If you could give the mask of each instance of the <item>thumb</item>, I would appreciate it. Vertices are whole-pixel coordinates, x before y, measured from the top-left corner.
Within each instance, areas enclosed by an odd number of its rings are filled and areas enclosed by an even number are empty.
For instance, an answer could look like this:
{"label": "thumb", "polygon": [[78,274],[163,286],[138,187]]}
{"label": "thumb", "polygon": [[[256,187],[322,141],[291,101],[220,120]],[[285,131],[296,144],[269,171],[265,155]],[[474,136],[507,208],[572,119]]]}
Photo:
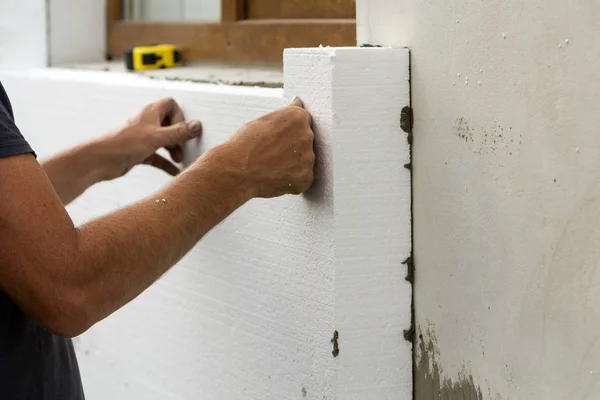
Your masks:
{"label": "thumb", "polygon": [[189,122],[182,122],[169,126],[159,128],[158,132],[159,134],[159,146],[157,147],[173,146],[184,143],[189,140],[200,136],[202,132],[202,125],[200,121],[194,120]]}
{"label": "thumb", "polygon": [[304,107],[304,103],[303,102],[299,97],[296,96],[295,95],[289,104],[289,106],[294,106],[303,108]]}

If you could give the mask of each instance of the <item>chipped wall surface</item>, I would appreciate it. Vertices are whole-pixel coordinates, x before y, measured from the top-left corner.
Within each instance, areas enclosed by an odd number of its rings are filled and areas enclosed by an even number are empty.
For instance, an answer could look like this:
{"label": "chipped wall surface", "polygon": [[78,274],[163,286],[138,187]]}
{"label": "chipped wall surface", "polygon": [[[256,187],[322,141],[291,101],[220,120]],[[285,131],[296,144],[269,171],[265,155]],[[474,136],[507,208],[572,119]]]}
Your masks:
{"label": "chipped wall surface", "polygon": [[[409,104],[408,57],[407,49],[326,49],[288,50],[285,55],[285,90],[160,81],[129,74],[53,69],[26,71],[0,71],[0,77],[13,101],[17,123],[42,159],[54,152],[115,128],[145,105],[161,97],[174,96],[188,117],[203,120],[204,132],[201,140],[187,146],[187,162],[191,162],[204,150],[225,141],[241,124],[284,105],[291,96],[300,95],[313,117],[316,136],[317,184],[307,195],[251,201],[208,234],[177,266],[137,299],[75,340],[87,399],[216,399],[231,400],[334,399],[405,400],[412,394],[411,345],[402,335],[411,325],[411,285],[405,280],[407,269],[402,263],[411,253],[410,194],[410,172],[404,166],[410,159],[406,133],[400,127],[401,109]],[[143,198],[169,181],[163,174],[142,166],[134,169],[126,178],[94,186],[68,209],[77,224]]]}
{"label": "chipped wall surface", "polygon": [[556,0],[484,1],[358,0],[359,43],[410,46],[412,59],[412,97],[415,116],[413,149],[415,278],[416,319],[424,338],[418,342],[416,399],[513,399],[536,400],[595,399],[600,397],[600,120],[597,112],[600,95],[600,2],[594,0],[562,1]]}

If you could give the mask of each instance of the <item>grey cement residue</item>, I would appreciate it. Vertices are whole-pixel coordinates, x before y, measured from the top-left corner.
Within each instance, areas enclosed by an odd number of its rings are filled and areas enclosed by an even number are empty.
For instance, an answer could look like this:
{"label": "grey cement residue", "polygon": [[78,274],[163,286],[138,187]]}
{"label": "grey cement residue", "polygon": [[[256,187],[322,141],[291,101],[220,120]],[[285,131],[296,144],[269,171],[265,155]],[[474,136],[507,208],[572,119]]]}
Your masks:
{"label": "grey cement residue", "polygon": [[454,130],[455,134],[467,142],[473,142],[474,138],[472,129],[469,125],[467,118],[460,117],[455,121]]}
{"label": "grey cement residue", "polygon": [[[482,389],[475,383],[471,373],[465,364],[456,377],[446,377],[438,361],[440,355],[440,351],[435,333],[433,328],[430,324],[425,331],[419,326],[418,349],[416,356],[415,381],[415,400],[484,400]],[[498,394],[492,396],[491,394],[484,399],[502,400]]]}
{"label": "grey cement residue", "polygon": [[413,257],[409,257],[401,264],[406,265],[407,269],[407,273],[405,279],[408,282],[412,284],[414,283],[414,264],[412,258]]}
{"label": "grey cement residue", "polygon": [[409,134],[408,139],[410,145],[412,141],[411,135],[413,128],[413,112],[411,108],[407,106],[402,108],[401,113],[400,123],[401,129],[405,132]]}
{"label": "grey cement residue", "polygon": [[154,80],[161,80],[181,82],[199,83],[208,84],[251,87],[276,88],[283,88],[283,83],[276,82],[254,81],[238,81],[218,79],[194,79],[190,78],[170,77],[157,77],[148,75],[144,75],[148,78]]}
{"label": "grey cement residue", "polygon": [[405,340],[412,343],[414,341],[415,333],[414,325],[411,320],[411,325],[409,329],[405,329],[404,328],[403,333]]}
{"label": "grey cement residue", "polygon": [[338,357],[339,353],[340,353],[339,346],[339,333],[336,329],[336,331],[334,331],[333,337],[331,340],[332,346],[333,344],[333,349],[332,353],[333,357]]}
{"label": "grey cement residue", "polygon": [[511,156],[516,154],[522,141],[522,135],[518,134],[514,131],[512,126],[505,126],[498,124],[495,120],[493,123],[482,126],[475,124],[470,120],[464,117],[460,117],[454,121],[453,134],[462,139],[468,144],[472,152],[478,155],[490,155],[501,154]]}

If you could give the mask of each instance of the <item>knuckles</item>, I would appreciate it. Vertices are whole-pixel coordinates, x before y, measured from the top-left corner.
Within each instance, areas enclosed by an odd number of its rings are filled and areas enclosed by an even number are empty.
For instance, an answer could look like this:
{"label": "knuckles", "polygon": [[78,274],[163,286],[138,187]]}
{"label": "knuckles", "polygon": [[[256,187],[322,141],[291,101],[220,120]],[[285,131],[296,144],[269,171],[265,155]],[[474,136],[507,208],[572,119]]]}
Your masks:
{"label": "knuckles", "polygon": [[286,194],[298,195],[308,191],[313,184],[315,160],[314,145],[314,133],[311,127],[311,116],[305,109],[295,106],[288,106],[247,123],[242,126],[235,135],[232,143],[236,143],[239,149],[261,155],[253,158],[255,164],[249,170],[256,176],[252,179],[257,183],[257,197],[275,197]]}
{"label": "knuckles", "polygon": [[310,114],[303,108],[295,106],[290,106],[285,109],[288,115],[293,121],[297,123],[311,125],[309,124],[310,118]]}

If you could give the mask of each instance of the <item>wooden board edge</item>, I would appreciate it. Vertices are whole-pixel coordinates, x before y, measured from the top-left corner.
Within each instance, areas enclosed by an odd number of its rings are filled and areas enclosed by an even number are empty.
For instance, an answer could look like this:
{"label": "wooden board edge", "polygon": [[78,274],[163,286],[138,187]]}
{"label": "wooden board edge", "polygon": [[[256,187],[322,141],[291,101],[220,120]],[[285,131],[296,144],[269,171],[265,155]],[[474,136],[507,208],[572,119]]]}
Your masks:
{"label": "wooden board edge", "polygon": [[222,0],[221,7],[222,11],[221,20],[223,22],[234,22],[246,19],[247,7],[247,0]]}
{"label": "wooden board edge", "polygon": [[336,1],[322,0],[246,0],[246,18],[251,19],[269,19],[273,18],[282,19],[326,18],[344,19],[345,18],[356,18],[356,4],[354,0],[340,0]]}
{"label": "wooden board edge", "polygon": [[113,23],[108,33],[108,52],[110,57],[121,57],[124,51],[132,46],[157,43],[174,43],[182,49],[185,60],[192,61],[202,60],[211,61],[282,63],[282,56],[284,48],[295,48],[327,46],[338,47],[356,45],[356,21],[352,19],[344,20],[286,20],[248,21],[233,23],[214,24],[188,23],[155,23],[120,21]]}

